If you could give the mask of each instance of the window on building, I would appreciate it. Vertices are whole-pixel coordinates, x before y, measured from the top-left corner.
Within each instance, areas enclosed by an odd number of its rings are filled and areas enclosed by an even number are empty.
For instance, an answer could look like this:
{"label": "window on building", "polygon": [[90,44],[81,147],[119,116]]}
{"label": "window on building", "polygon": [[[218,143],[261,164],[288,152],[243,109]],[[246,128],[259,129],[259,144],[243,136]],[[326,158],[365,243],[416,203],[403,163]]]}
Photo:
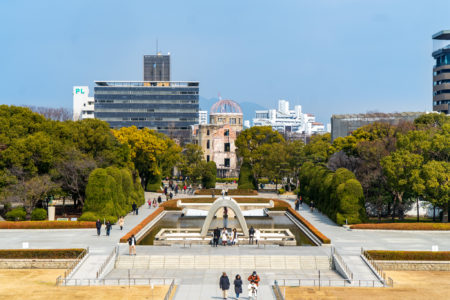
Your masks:
{"label": "window on building", "polygon": [[226,152],[230,152],[230,143],[225,143],[224,146],[224,151]]}
{"label": "window on building", "polygon": [[225,158],[224,161],[224,166],[226,167],[230,167],[230,159],[229,158]]}
{"label": "window on building", "polygon": [[210,134],[210,130],[208,128],[207,132],[207,136],[211,135]]}
{"label": "window on building", "polygon": [[210,149],[210,140],[207,140],[206,147],[208,149]]}
{"label": "window on building", "polygon": [[224,136],[229,136],[229,129],[225,129],[224,132]]}
{"label": "window on building", "polygon": [[210,156],[208,154],[206,157],[206,161],[209,162],[210,160]]}
{"label": "window on building", "polygon": [[230,124],[236,124],[236,118],[230,118]]}

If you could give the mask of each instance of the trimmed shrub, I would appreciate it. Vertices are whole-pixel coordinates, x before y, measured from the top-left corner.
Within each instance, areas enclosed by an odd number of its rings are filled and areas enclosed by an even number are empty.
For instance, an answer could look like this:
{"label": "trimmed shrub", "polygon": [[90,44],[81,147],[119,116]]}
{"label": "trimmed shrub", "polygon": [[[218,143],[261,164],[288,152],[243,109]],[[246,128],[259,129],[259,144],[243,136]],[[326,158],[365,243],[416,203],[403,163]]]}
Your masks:
{"label": "trimmed shrub", "polygon": [[214,161],[208,161],[206,165],[206,170],[205,170],[203,175],[202,176],[202,186],[207,189],[214,188],[215,188],[216,183],[216,179],[217,169],[216,165]]}
{"label": "trimmed shrub", "polygon": [[149,180],[146,187],[146,190],[152,192],[156,192],[160,190],[161,190],[161,185],[162,187],[161,180],[161,176],[159,175],[153,175]]}
{"label": "trimmed shrub", "polygon": [[0,250],[0,259],[76,259],[85,249],[73,248],[75,249],[16,249]]}
{"label": "trimmed shrub", "polygon": [[6,213],[6,219],[10,221],[24,221],[26,217],[26,212],[23,207],[17,207]]}
{"label": "trimmed shrub", "polygon": [[95,222],[61,221],[22,221],[18,222],[10,221],[0,222],[0,229],[59,229],[82,228],[95,228]]}
{"label": "trimmed shrub", "polygon": [[36,208],[32,211],[31,216],[31,220],[37,221],[46,220],[47,218],[47,211],[45,209],[41,208]]}
{"label": "trimmed shrub", "polygon": [[100,218],[93,212],[85,212],[77,219],[80,221],[85,221],[96,222],[98,218],[99,220]]}
{"label": "trimmed shrub", "polygon": [[336,193],[339,203],[338,211],[336,217],[337,224],[341,225],[345,224],[346,219],[348,224],[361,223],[364,215],[362,209],[364,209],[361,204],[364,198],[363,191],[361,184],[355,179],[349,179],[344,183],[340,184],[337,188]]}
{"label": "trimmed shrub", "polygon": [[238,189],[246,189],[255,190],[257,189],[257,185],[252,173],[250,164],[246,162],[244,162],[241,167],[240,169],[238,185]]}
{"label": "trimmed shrub", "polygon": [[352,229],[363,229],[384,230],[438,230],[436,231],[443,230],[450,230],[450,223],[368,223],[366,224],[357,224],[349,226]]}
{"label": "trimmed shrub", "polygon": [[450,251],[435,251],[437,252],[429,251],[396,251],[374,250],[366,251],[372,259],[377,260],[391,260],[422,261],[450,261]]}

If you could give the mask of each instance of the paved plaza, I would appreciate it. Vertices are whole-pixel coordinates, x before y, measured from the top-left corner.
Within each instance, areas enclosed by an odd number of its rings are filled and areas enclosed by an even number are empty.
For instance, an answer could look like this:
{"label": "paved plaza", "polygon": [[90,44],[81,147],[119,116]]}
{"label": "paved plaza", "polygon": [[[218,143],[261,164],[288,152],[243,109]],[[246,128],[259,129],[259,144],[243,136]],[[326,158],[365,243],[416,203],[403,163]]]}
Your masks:
{"label": "paved plaza", "polygon": [[[336,225],[325,216],[318,212],[311,213],[308,206],[304,204],[300,209],[300,214],[331,239],[333,245],[353,272],[355,280],[377,280],[374,275],[360,257],[361,246],[366,249],[407,250],[431,250],[432,245],[437,245],[440,250],[450,250],[450,231],[388,231],[366,230],[350,230]],[[0,248],[5,249],[22,248],[22,242],[28,242],[31,248],[82,248],[89,247],[90,253],[81,266],[73,275],[74,278],[95,278],[97,270],[114,248],[119,245],[119,256],[127,256],[128,248],[126,244],[118,244],[121,237],[155,210],[143,205],[139,210],[139,215],[126,215],[124,228],[121,232],[118,226],[114,226],[109,237],[105,236],[105,230],[99,238],[95,229],[21,230],[0,230]],[[231,256],[235,257],[246,256],[329,256],[331,252],[331,246],[303,246],[299,247],[291,246],[284,247],[274,246],[259,247],[250,245],[220,247],[214,248],[209,246],[195,245],[188,247],[178,246],[137,246],[137,254],[142,257],[151,255],[192,257],[197,256]],[[202,270],[188,269],[167,269],[163,268],[143,269],[131,269],[131,274],[134,278],[155,277],[166,277],[175,278],[179,286],[175,299],[214,299],[220,296],[218,281],[222,271],[229,273],[230,279],[238,273],[245,279],[252,270],[247,268],[231,267],[224,266],[223,268],[210,268]],[[270,287],[274,279],[299,278],[313,278],[318,275],[316,270],[309,271],[266,268],[256,268],[262,278],[261,291],[264,296],[257,299],[273,299]],[[128,269],[111,269],[111,273],[103,275],[107,278],[128,276]],[[339,279],[339,275],[332,270],[321,270],[324,279]],[[293,205],[296,196],[284,196],[279,198],[285,200]],[[256,197],[278,198],[276,194],[262,194]],[[147,198],[153,199],[155,195],[151,193],[146,193]]]}

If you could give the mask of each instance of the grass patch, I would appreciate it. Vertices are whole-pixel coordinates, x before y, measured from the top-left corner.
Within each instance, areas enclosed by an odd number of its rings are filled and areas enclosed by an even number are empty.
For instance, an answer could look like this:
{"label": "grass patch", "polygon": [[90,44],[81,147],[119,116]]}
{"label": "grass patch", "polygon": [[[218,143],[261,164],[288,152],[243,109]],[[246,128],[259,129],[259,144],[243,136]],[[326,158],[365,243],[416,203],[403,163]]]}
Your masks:
{"label": "grass patch", "polygon": [[419,223],[370,223],[349,225],[351,229],[369,229],[390,230],[438,230],[436,231],[443,230],[450,230],[450,223]]}
{"label": "grass patch", "polygon": [[374,250],[366,251],[372,259],[377,260],[397,260],[402,261],[400,260],[411,261],[450,261],[450,251],[435,251],[437,252],[429,251],[396,251]]}

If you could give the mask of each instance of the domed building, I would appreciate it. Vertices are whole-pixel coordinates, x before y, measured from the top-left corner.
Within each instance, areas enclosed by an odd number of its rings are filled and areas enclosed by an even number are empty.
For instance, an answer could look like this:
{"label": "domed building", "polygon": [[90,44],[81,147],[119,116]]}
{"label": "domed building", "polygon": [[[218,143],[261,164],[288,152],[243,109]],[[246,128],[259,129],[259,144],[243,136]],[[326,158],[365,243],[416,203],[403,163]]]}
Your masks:
{"label": "domed building", "polygon": [[210,112],[210,124],[202,124],[194,126],[193,135],[194,142],[202,147],[206,161],[215,161],[217,168],[217,176],[222,178],[225,177],[238,177],[239,173],[239,164],[237,160],[235,141],[237,136],[243,129],[243,115],[242,110],[239,104],[232,100],[221,99],[212,106]]}

